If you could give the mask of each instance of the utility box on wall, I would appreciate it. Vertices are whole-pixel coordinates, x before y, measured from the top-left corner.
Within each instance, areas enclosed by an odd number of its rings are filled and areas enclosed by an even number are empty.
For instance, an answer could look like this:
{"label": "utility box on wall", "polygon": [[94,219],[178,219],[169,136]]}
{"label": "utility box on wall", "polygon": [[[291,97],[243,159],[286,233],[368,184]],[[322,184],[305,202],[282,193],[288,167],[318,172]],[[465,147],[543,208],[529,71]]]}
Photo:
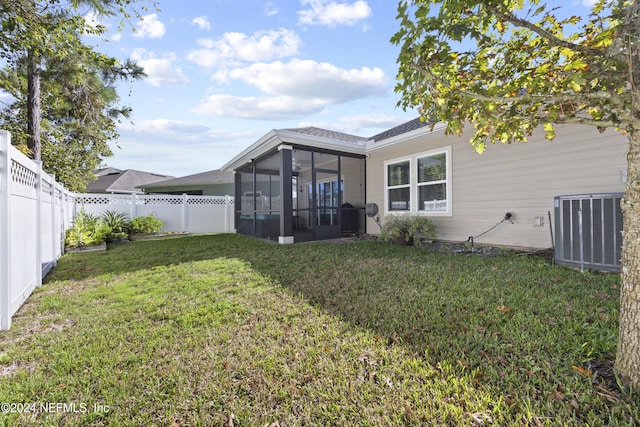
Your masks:
{"label": "utility box on wall", "polygon": [[555,262],[559,264],[603,271],[619,272],[621,268],[621,258],[623,219],[620,203],[624,193],[606,193],[602,194],[592,194],[557,196],[554,200],[555,220]]}

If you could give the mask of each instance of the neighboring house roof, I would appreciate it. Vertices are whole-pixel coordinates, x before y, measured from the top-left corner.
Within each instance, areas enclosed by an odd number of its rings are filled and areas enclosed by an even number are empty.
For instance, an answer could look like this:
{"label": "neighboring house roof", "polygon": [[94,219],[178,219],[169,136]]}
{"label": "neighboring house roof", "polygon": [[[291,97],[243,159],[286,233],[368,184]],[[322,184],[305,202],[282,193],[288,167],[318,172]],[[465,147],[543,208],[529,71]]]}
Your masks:
{"label": "neighboring house roof", "polygon": [[127,170],[120,170],[113,168],[105,168],[95,172],[97,180],[87,185],[87,192],[100,193],[142,193],[137,187],[143,185],[159,181],[166,180],[173,177],[168,175],[164,175],[129,169]]}
{"label": "neighboring house roof", "polygon": [[150,189],[164,187],[174,187],[185,186],[202,185],[223,184],[234,183],[234,175],[232,171],[212,170],[209,171],[172,179],[160,181],[144,185],[138,186],[140,188]]}
{"label": "neighboring house roof", "polygon": [[122,170],[115,168],[111,167],[107,167],[105,168],[99,169],[96,171],[94,171],[94,175],[96,176],[100,176],[112,174],[118,172],[122,172]]}

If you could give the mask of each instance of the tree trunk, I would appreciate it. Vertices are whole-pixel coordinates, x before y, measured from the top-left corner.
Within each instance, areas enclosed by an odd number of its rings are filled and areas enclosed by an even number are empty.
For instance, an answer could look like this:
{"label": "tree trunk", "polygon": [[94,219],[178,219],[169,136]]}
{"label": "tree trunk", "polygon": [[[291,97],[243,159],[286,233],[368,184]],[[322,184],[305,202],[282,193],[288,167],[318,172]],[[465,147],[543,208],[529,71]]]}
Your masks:
{"label": "tree trunk", "polygon": [[629,151],[627,157],[627,166],[628,176],[625,195],[622,202],[622,209],[624,218],[622,258],[622,264],[618,346],[615,364],[615,369],[625,383],[635,390],[640,390],[640,135],[632,132],[629,136]]}
{"label": "tree trunk", "polygon": [[27,143],[28,147],[31,151],[34,160],[41,160],[41,100],[40,87],[41,69],[39,56],[29,51],[27,59],[28,96],[27,101],[27,127],[28,139]]}

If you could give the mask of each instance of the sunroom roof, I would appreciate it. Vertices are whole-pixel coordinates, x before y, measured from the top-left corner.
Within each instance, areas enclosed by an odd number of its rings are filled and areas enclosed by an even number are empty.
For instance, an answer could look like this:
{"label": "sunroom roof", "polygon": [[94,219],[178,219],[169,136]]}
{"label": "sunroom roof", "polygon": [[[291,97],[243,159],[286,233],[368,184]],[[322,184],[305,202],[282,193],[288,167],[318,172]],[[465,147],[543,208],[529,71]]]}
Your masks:
{"label": "sunroom roof", "polygon": [[367,143],[371,139],[358,136],[335,131],[314,127],[304,127],[300,128],[281,129],[284,131],[299,133],[313,136],[322,138],[326,138],[338,141],[346,142],[350,142],[356,144],[363,144]]}
{"label": "sunroom roof", "polygon": [[239,154],[221,168],[223,170],[232,170],[238,168],[254,159],[258,158],[283,144],[295,145],[352,154],[361,155],[365,155],[366,145],[371,139],[343,133],[314,127],[302,127],[304,128],[286,129],[276,129],[272,130]]}

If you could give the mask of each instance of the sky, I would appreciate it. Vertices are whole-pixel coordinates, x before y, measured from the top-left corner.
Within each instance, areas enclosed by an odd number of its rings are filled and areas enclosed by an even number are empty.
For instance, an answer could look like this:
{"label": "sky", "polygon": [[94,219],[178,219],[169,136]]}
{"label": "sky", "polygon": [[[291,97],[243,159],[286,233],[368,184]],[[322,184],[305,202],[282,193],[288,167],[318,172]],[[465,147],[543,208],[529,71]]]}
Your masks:
{"label": "sky", "polygon": [[[142,12],[142,21],[134,20],[119,29],[116,22],[103,22],[109,29],[107,36],[90,41],[98,50],[122,60],[131,58],[144,68],[147,77],[139,81],[121,84],[118,88],[122,104],[132,106],[133,115],[119,126],[120,139],[112,145],[114,155],[106,159],[103,165],[122,169],[133,169],[179,177],[220,168],[244,149],[272,130],[312,126],[368,137],[417,117],[416,111],[404,111],[396,106],[400,96],[395,91],[398,47],[390,43],[390,39],[399,28],[396,0],[158,0],[156,8],[148,1],[149,9]],[[572,5],[583,10],[593,0],[573,0]]]}

